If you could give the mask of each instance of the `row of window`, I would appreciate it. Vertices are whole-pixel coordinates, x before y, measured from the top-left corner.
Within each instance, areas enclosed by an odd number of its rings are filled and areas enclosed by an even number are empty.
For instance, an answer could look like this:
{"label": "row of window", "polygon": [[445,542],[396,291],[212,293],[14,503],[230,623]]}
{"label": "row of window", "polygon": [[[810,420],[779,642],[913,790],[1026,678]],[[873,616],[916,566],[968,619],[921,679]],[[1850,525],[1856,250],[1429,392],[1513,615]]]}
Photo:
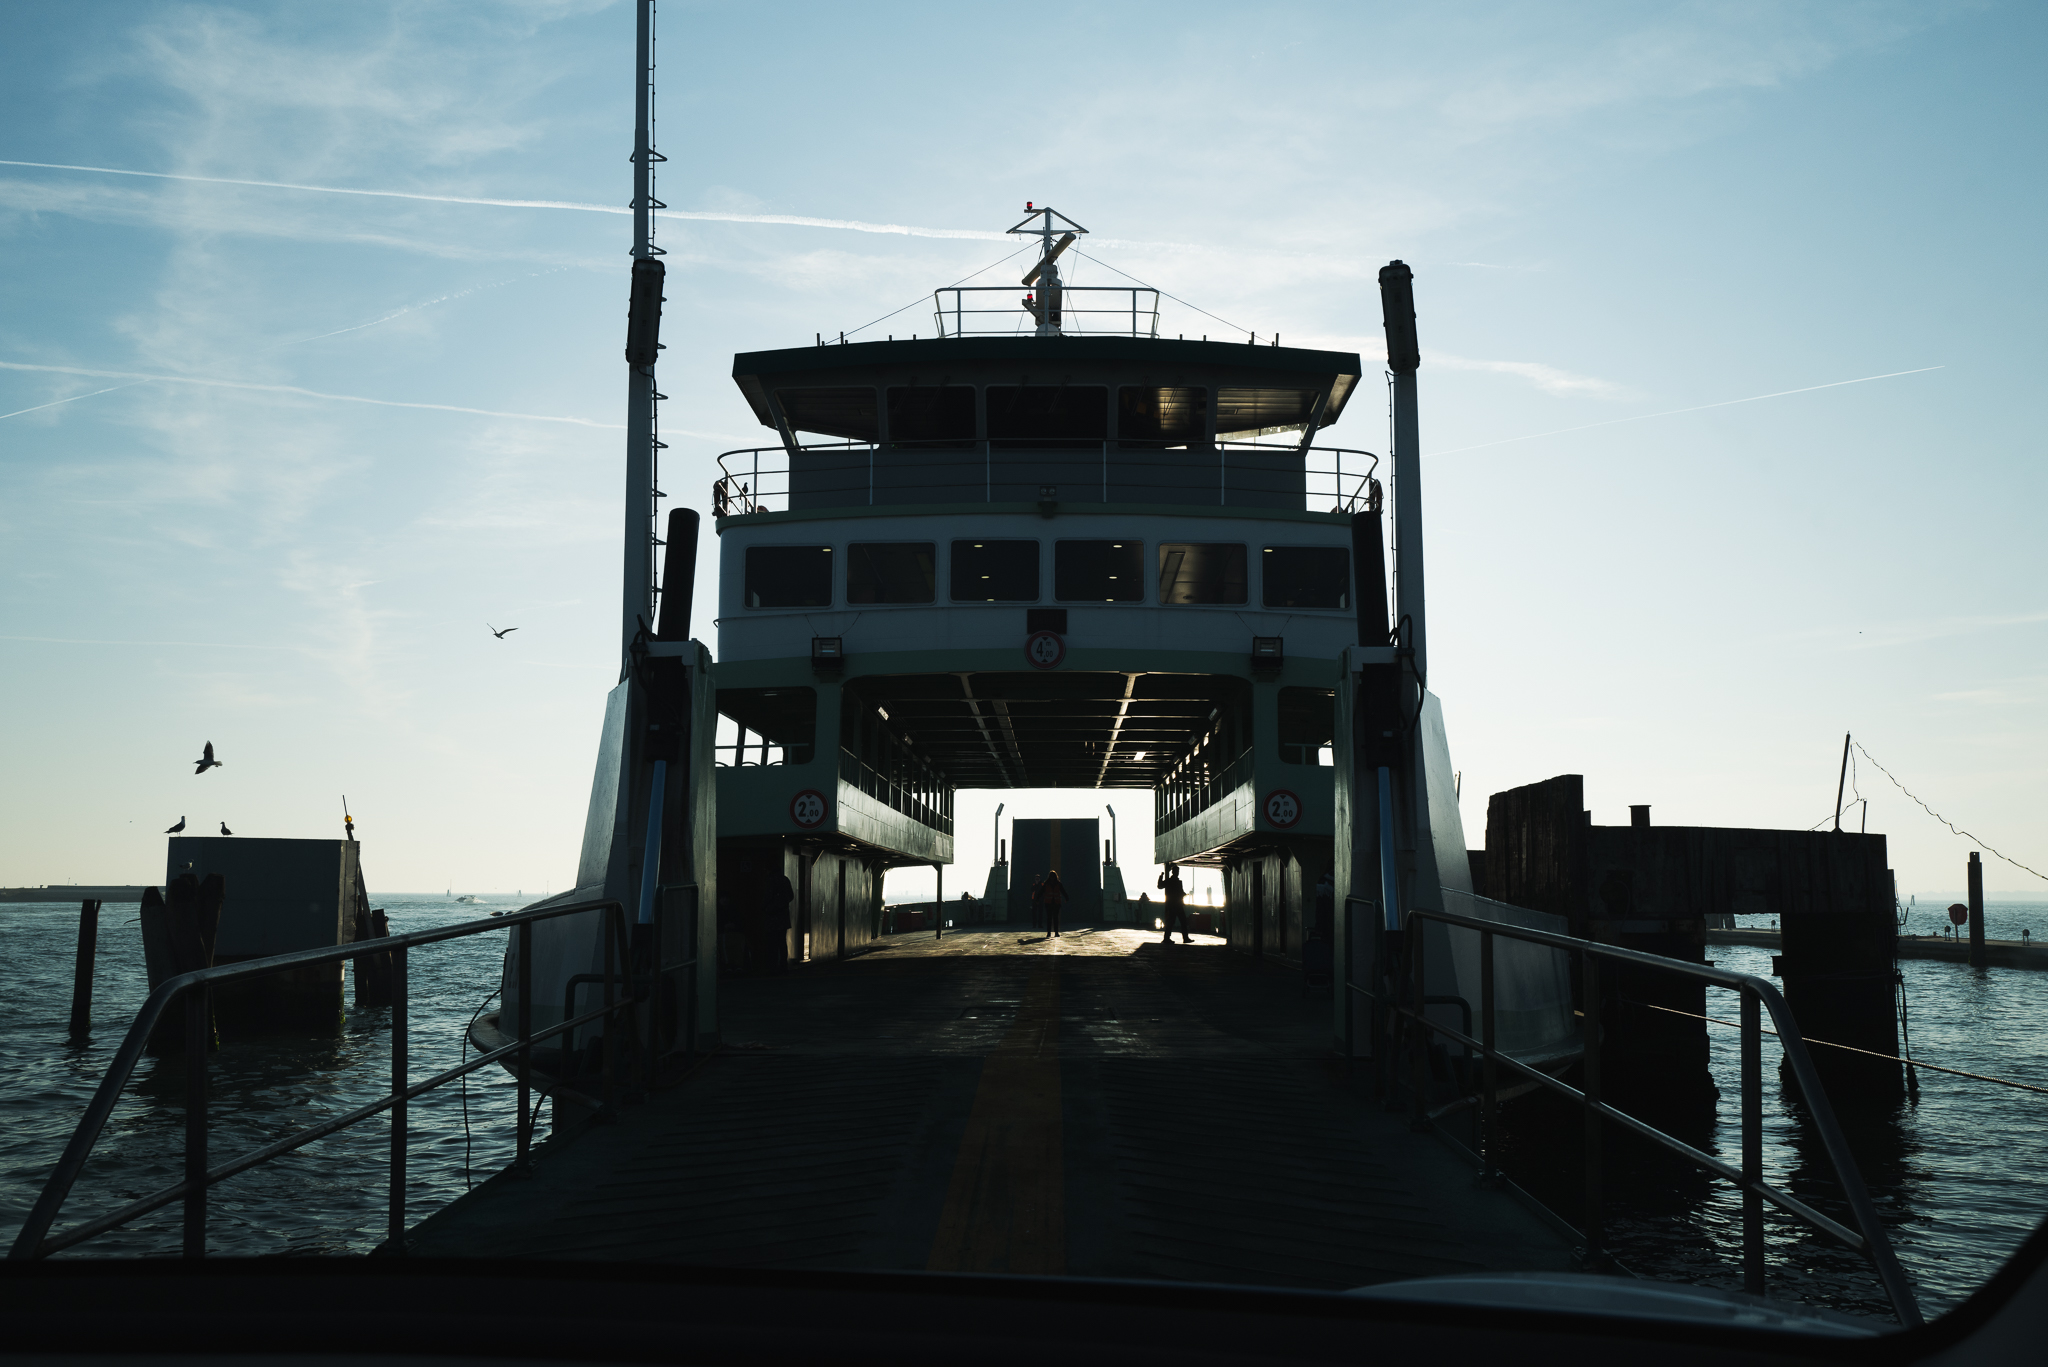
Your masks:
{"label": "row of window", "polygon": [[[1160,543],[1149,566],[1143,540],[1063,540],[1053,543],[1053,600],[1062,602],[1137,603],[1149,600],[1148,568],[1156,564],[1156,603],[1246,605],[1250,586],[1247,546],[1241,543]],[[953,540],[947,567],[951,602],[1033,603],[1042,597],[1040,543],[1034,540]],[[931,542],[870,542],[845,546],[845,600],[848,605],[934,603],[938,578],[938,545]],[[1267,546],[1259,557],[1261,600],[1267,608],[1349,610],[1351,595],[1349,549],[1337,546]],[[814,545],[749,546],[745,553],[745,606],[760,609],[824,607],[833,604],[835,547]]]}
{"label": "row of window", "polygon": [[[878,397],[876,388],[861,386],[778,389],[775,397],[793,429],[875,441],[885,412],[889,440],[901,443],[971,442],[984,436],[997,444],[1033,446],[1100,443],[1111,436],[1111,399],[1107,386],[1065,385],[949,385],[889,387]],[[1115,391],[1115,435],[1124,443],[1182,445],[1203,439],[1210,429],[1211,390],[1203,387],[1123,386]],[[1305,424],[1313,415],[1318,389],[1223,387],[1214,390],[1215,430],[1226,434]]]}

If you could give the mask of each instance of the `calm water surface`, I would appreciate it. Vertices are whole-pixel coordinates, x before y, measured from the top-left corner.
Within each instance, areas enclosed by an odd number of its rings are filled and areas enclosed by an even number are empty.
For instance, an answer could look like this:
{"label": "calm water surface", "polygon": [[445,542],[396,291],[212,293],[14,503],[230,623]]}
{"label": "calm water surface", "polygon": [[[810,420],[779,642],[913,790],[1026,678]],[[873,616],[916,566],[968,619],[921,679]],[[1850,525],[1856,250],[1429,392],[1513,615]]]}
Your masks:
{"label": "calm water surface", "polygon": [[[1866,1177],[1928,1314],[1956,1304],[1985,1280],[2048,1213],[2048,1096],[1923,1071],[1918,1104],[1845,1118]],[[65,1040],[78,907],[65,904],[0,907],[10,990],[0,1000],[0,1217],[11,1240],[145,993],[135,905],[102,908],[93,1039],[81,1048]],[[364,1254],[384,1238],[389,1123],[381,1117],[232,1180],[214,1192],[211,1250],[229,1254]],[[229,1043],[211,1062],[215,1161],[381,1095],[389,1072],[390,1011],[351,1009],[333,1037]],[[1903,960],[1917,1058],[2048,1087],[2048,973]],[[1647,1275],[1739,1287],[1740,1200],[1730,1190],[1610,1141],[1613,1248],[1626,1265]],[[412,1104],[408,1219],[421,1220],[509,1161],[513,1147],[513,1083],[495,1067],[471,1076],[466,1096],[451,1087]],[[166,1185],[180,1174],[182,1068],[146,1058],[65,1211],[59,1228]],[[491,933],[418,951],[411,967],[413,1076],[419,1079],[458,1062],[466,1023],[496,986],[505,937]],[[1882,1316],[1883,1297],[1862,1260],[1788,1220],[1771,1220],[1771,1294]],[[1765,1039],[1766,1169],[1773,1181],[1841,1217],[1828,1163],[1803,1114],[1779,1083],[1775,1042]],[[1739,1162],[1737,1032],[1710,1026],[1719,1102],[1702,1145]],[[531,899],[491,898],[467,907],[437,896],[385,898],[394,930],[416,930],[471,920]],[[63,1256],[135,1256],[179,1251],[176,1206]],[[1987,909],[1990,935],[2015,938],[2023,925],[2048,934],[2048,903],[2003,903]],[[1720,945],[1710,953],[1721,966],[1769,976],[1769,951]],[[1734,1019],[1733,995],[1712,992],[1708,1012]],[[1925,911],[1907,929],[1931,929],[1939,912]]]}
{"label": "calm water surface", "polygon": [[[147,992],[135,904],[108,904],[101,909],[91,1040],[81,1047],[66,1041],[78,918],[77,903],[0,906],[9,989],[0,1001],[0,1226],[12,1240]],[[379,1116],[216,1186],[210,1202],[209,1251],[235,1255],[365,1253],[385,1237],[390,1121]],[[218,1162],[382,1095],[389,1083],[391,1010],[349,1007],[341,1029],[327,1038],[227,1042],[210,1060],[211,1157]],[[407,1217],[416,1223],[507,1163],[513,1151],[516,1085],[492,1066],[468,1077],[466,1099],[455,1083],[410,1103]],[[157,1190],[182,1176],[183,1060],[144,1057],[59,1220],[59,1229]],[[409,964],[411,1076],[420,1080],[461,1062],[466,1023],[498,982],[506,936],[489,933],[417,949]],[[176,1255],[180,1248],[180,1205],[175,1205],[60,1256]],[[474,920],[533,900],[505,897],[462,906],[449,898],[384,898],[393,931],[413,931]]]}

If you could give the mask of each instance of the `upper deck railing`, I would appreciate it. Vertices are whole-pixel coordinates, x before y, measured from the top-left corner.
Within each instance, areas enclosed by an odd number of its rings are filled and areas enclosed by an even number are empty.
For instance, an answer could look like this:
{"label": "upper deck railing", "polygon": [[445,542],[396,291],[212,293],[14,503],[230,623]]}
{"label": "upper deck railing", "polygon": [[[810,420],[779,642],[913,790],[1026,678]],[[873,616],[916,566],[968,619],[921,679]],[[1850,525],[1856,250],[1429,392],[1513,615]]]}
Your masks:
{"label": "upper deck railing", "polygon": [[725,452],[718,458],[722,473],[713,485],[713,513],[719,517],[782,511],[929,503],[1154,503],[1241,507],[1253,516],[1260,510],[1359,512],[1380,508],[1382,493],[1375,454],[1364,450],[1220,440],[1200,447],[1165,448],[1113,441],[1062,444],[1054,448],[1017,449],[1017,442],[960,440],[939,442],[846,443],[748,448]]}
{"label": "upper deck railing", "polygon": [[[1062,286],[1059,290],[1059,330],[1066,335],[1159,337],[1159,291],[1151,288],[1110,286]],[[936,331],[940,337],[1029,335],[1038,327],[1037,316],[1024,304],[1019,289],[1007,286],[959,286],[940,289],[934,292]],[[1008,296],[1007,305],[990,296]]]}

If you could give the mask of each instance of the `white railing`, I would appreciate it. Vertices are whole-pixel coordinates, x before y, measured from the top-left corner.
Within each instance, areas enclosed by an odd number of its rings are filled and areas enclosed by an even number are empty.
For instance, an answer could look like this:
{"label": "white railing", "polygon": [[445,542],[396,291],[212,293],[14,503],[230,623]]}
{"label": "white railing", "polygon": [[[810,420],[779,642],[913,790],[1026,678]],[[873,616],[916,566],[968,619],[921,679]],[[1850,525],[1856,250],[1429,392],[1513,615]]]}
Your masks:
{"label": "white railing", "polygon": [[[1068,335],[1158,337],[1160,292],[1150,288],[1107,286],[1060,286],[1059,329]],[[934,292],[936,329],[940,337],[1033,335],[1039,323],[1033,307],[1024,302],[1026,294],[1042,302],[1042,292],[1003,286],[947,287]],[[990,296],[1008,296],[1007,303]]]}
{"label": "white railing", "polygon": [[[860,442],[745,448],[718,456],[722,473],[712,486],[715,517],[790,510],[792,461],[807,457],[801,494],[809,508],[892,505],[905,502],[894,467],[914,465],[918,486],[926,494],[942,489],[945,496],[912,500],[951,502],[1161,502],[1152,496],[1112,497],[1127,482],[1124,458],[1158,450],[1109,442],[1067,449],[1019,450],[1015,442],[964,440],[880,445]],[[1295,479],[1292,469],[1279,476],[1261,457],[1299,455],[1303,511],[1378,512],[1383,496],[1375,453],[1357,449],[1219,441],[1210,446],[1185,448],[1185,476],[1176,503],[1258,507],[1249,497],[1273,488],[1274,478]],[[1042,482],[1050,471],[1059,483]]]}

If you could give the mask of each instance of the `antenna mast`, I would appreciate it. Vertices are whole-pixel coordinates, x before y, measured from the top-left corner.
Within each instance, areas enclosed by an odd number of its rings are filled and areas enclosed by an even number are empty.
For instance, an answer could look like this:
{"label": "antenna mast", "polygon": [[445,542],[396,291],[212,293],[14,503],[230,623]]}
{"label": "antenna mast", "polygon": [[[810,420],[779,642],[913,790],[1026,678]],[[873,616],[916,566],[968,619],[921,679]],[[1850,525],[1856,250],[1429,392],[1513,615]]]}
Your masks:
{"label": "antenna mast", "polygon": [[653,634],[655,620],[654,531],[658,438],[657,392],[654,371],[661,345],[658,340],[664,275],[663,250],[655,245],[655,210],[665,207],[654,195],[654,165],[665,160],[653,147],[654,99],[654,0],[637,0],[636,115],[633,210],[635,230],[626,356],[629,366],[622,621],[622,680],[630,667],[631,647],[639,633]]}
{"label": "antenna mast", "polygon": [[[1062,286],[1055,260],[1087,230],[1050,207],[1039,209],[1027,201],[1027,217],[1007,232],[1015,234],[1035,234],[1041,236],[1042,250],[1040,261],[1021,279],[1024,286],[1037,288],[1037,294],[1022,301],[1023,307],[1038,320],[1035,336],[1057,336],[1062,334]],[[1065,228],[1063,235],[1054,243],[1055,219]]]}

